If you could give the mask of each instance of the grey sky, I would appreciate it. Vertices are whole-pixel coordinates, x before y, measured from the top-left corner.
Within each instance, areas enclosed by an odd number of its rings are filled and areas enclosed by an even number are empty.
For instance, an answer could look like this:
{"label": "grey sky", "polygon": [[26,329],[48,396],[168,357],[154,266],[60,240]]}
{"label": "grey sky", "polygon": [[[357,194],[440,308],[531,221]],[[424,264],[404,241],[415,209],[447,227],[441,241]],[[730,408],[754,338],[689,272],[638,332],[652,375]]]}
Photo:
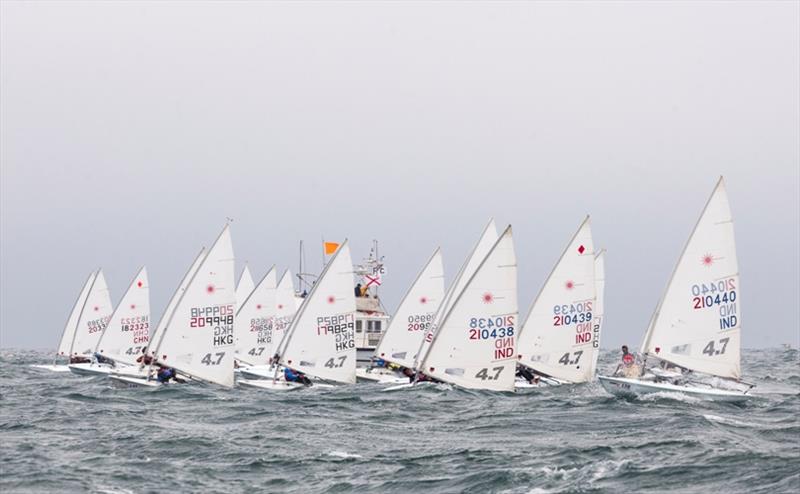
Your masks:
{"label": "grey sky", "polygon": [[53,348],[87,272],[102,265],[116,302],[140,264],[148,265],[155,320],[199,247],[213,241],[227,216],[234,217],[233,236],[239,267],[247,259],[257,278],[273,263],[296,270],[298,239],[309,242],[308,259],[319,269],[319,240],[350,237],[356,259],[368,253],[371,238],[379,238],[389,271],[382,296],[391,310],[435,246],[442,245],[450,280],[490,216],[513,225],[518,256],[521,307],[524,312],[584,214],[591,213],[596,244],[607,248],[607,304],[603,346],[638,343],[680,251],[719,174],[725,174],[734,214],[744,298],[744,346],[758,347],[798,341],[800,223],[800,3],[766,3],[435,3],[195,3],[189,2],[1,3],[0,200],[0,346]]}

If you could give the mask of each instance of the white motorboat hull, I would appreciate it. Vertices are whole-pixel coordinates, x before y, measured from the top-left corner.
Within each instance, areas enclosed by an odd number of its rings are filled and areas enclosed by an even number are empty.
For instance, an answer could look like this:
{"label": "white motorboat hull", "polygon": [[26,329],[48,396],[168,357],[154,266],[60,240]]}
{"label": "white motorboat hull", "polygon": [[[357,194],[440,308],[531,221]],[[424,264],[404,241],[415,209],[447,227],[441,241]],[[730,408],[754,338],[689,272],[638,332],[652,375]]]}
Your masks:
{"label": "white motorboat hull", "polygon": [[742,392],[709,388],[703,388],[686,385],[676,385],[667,383],[649,382],[636,379],[616,377],[598,376],[600,383],[607,392],[613,395],[623,397],[636,397],[649,394],[660,393],[679,393],[704,400],[732,402],[744,401],[749,399],[753,396]]}
{"label": "white motorboat hull", "polygon": [[70,372],[70,369],[68,365],[41,364],[34,364],[29,367],[41,370],[45,370],[53,372]]}

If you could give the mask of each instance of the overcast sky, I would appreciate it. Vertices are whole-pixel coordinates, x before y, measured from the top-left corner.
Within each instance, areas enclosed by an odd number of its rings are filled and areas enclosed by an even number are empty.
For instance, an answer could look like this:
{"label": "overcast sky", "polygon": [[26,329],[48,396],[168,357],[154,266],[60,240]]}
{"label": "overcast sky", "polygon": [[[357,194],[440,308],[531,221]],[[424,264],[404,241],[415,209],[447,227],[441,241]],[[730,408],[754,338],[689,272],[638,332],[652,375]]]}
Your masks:
{"label": "overcast sky", "polygon": [[800,7],[798,2],[470,3],[369,3],[15,2],[3,1],[1,9],[0,193],[0,346],[54,349],[74,300],[90,270],[102,265],[116,302],[141,264],[148,265],[155,320],[200,246],[210,244],[230,216],[239,271],[245,259],[259,278],[272,263],[297,270],[298,240],[306,239],[312,269],[319,270],[319,240],[350,237],[356,260],[368,253],[372,238],[378,239],[389,269],[381,296],[391,311],[435,246],[442,245],[448,279],[452,278],[490,216],[513,225],[519,265],[520,307],[526,309],[584,215],[590,212],[596,244],[608,248],[604,347],[639,342],[681,249],[720,173],[726,176],[735,222],[741,275],[744,347],[798,344],[800,221]]}

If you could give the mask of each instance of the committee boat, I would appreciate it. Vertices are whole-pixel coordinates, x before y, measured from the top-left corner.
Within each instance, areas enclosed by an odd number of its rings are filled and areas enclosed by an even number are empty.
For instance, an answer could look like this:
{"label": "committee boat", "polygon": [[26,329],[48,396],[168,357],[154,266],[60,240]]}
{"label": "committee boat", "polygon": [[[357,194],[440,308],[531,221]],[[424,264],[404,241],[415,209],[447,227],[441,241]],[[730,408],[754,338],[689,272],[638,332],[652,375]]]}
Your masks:
{"label": "committee boat", "polygon": [[734,227],[724,180],[720,178],[688,240],[650,322],[642,346],[643,358],[641,363],[631,362],[627,365],[621,365],[613,376],[598,376],[605,391],[618,396],[634,396],[656,393],[680,393],[704,399],[720,401],[741,401],[749,398],[752,385],[741,382],[740,356],[741,316],[740,282],[734,235]]}

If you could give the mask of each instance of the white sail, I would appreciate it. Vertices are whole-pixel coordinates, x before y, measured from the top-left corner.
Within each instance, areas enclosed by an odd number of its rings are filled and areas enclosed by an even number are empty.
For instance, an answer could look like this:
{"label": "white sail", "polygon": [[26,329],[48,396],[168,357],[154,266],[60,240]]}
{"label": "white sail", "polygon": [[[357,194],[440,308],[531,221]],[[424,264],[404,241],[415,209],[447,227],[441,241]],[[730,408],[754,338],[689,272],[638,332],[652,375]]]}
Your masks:
{"label": "white sail", "polygon": [[515,345],[518,327],[517,282],[517,268],[511,228],[509,225],[496,242],[475,272],[466,282],[463,291],[454,298],[450,309],[444,317],[422,364],[422,371],[433,378],[467,388],[503,391],[513,391],[514,386],[516,359]]}
{"label": "white sail", "polygon": [[479,240],[453,280],[435,314],[430,328],[426,331],[414,360],[413,369],[419,369],[419,365],[429,350],[429,346],[444,316],[450,308],[455,298],[460,294],[467,282],[474,273],[489,251],[498,239],[495,222],[492,217],[483,231]]}
{"label": "white sail", "polygon": [[276,310],[276,272],[273,266],[250,293],[244,301],[239,300],[239,305],[234,322],[236,339],[236,359],[251,365],[262,365],[267,364],[272,356],[277,343],[273,330],[274,326]]}
{"label": "white sail", "polygon": [[108,287],[101,269],[97,273],[93,281],[79,317],[69,352],[70,356],[80,354],[87,355],[92,354],[101,335],[107,324],[113,309]]}
{"label": "white sail", "polygon": [[92,285],[97,273],[93,271],[87,279],[71,311],[66,324],[57,350],[57,354],[63,356],[69,356],[72,343],[80,316]]}
{"label": "white sail", "polygon": [[601,249],[595,257],[595,276],[596,300],[593,317],[594,321],[593,326],[593,341],[592,345],[594,350],[591,370],[590,375],[594,376],[596,371],[599,354],[601,332],[604,321],[604,297],[605,275],[605,250]]}
{"label": "white sail", "polygon": [[348,243],[345,239],[325,268],[298,311],[286,335],[285,342],[280,345],[280,364],[322,379],[342,383],[355,383],[356,354],[355,339],[355,318],[356,306],[354,291],[354,272]]}
{"label": "white sail", "polygon": [[248,297],[255,287],[255,284],[248,266],[249,265],[245,264],[236,287],[237,306],[243,303]]}
{"label": "white sail", "polygon": [[680,257],[646,334],[642,348],[644,352],[689,369],[722,377],[738,379],[740,375],[740,329],[741,321],[739,272],[735,246],[733,222],[724,181],[720,178],[697,223]]}
{"label": "white sail", "polygon": [[229,226],[226,225],[182,293],[171,314],[165,316],[167,320],[158,338],[155,354],[157,360],[195,378],[229,387],[233,387],[234,347],[234,314],[236,301],[234,265],[234,256]]}
{"label": "white sail", "polygon": [[169,301],[154,331],[151,329],[149,341],[147,348],[148,353],[152,355],[158,340],[159,340],[161,332],[168,321],[175,308],[176,305],[185,291],[189,282],[194,276],[206,255],[206,250],[204,246],[198,254],[188,269]]}
{"label": "white sail", "polygon": [[596,302],[595,255],[589,218],[586,217],[566,247],[533,303],[522,326],[518,343],[519,363],[546,375],[563,381],[578,383],[589,381],[593,378],[592,366],[597,350],[593,345],[593,322]]}
{"label": "white sail", "polygon": [[415,356],[425,332],[429,329],[433,322],[433,318],[445,295],[443,267],[441,250],[437,248],[402,300],[383,335],[375,351],[375,355],[383,359],[409,368],[413,366]]}
{"label": "white sail", "polygon": [[109,322],[97,343],[96,351],[104,356],[124,364],[134,365],[141,354],[141,350],[148,345],[150,332],[150,313],[149,284],[146,268],[142,267],[136,275],[111,316]]}
{"label": "white sail", "polygon": [[278,342],[282,341],[290,325],[299,306],[296,302],[296,298],[293,283],[293,277],[291,271],[287,269],[277,286],[275,304],[275,316],[273,328],[274,337],[274,341]]}

